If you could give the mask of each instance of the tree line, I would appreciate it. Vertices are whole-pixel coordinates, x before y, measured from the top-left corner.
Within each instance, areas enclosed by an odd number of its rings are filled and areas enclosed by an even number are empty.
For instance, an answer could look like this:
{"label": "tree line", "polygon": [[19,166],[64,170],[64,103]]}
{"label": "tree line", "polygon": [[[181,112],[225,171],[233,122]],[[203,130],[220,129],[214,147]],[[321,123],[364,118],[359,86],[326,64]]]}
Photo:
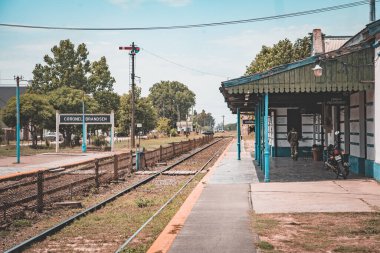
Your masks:
{"label": "tree line", "polygon": [[[60,40],[59,45],[55,45],[51,50],[52,55],[44,55],[43,64],[37,63],[33,71],[33,78],[25,94],[20,96],[20,126],[27,126],[31,133],[33,146],[37,146],[37,136],[42,135],[43,129],[55,130],[55,109],[63,113],[82,113],[82,102],[85,106],[85,113],[108,113],[115,112],[116,129],[119,135],[129,135],[131,120],[131,96],[130,91],[120,96],[114,90],[115,79],[111,74],[106,58],[102,57],[97,61],[89,62],[88,57],[89,53],[85,44],[81,44],[76,47],[70,40]],[[147,132],[156,128],[162,132],[169,133],[171,129],[176,127],[176,122],[187,119],[190,109],[195,106],[195,94],[186,85],[176,81],[161,81],[152,85],[146,98],[141,96],[141,88],[137,87],[135,96],[136,116],[136,122],[142,123],[142,128],[136,131]],[[16,124],[16,100],[14,96],[8,101],[6,106],[2,111],[2,120],[8,126],[13,128]],[[75,125],[60,125],[60,131],[63,135],[65,145],[71,145],[72,135],[81,136],[81,126]],[[203,110],[200,114],[195,115],[193,121],[200,126],[205,126],[206,122],[205,117],[211,117],[207,121],[210,126],[215,124],[212,117]],[[108,126],[90,125],[87,131],[92,132],[99,128],[107,132]]]}

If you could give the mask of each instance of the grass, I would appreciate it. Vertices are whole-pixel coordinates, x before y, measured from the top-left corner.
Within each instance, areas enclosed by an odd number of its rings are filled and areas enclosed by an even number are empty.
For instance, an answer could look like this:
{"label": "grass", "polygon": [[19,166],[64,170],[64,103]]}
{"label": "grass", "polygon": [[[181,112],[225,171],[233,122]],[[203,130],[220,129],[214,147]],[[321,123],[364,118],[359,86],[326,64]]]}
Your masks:
{"label": "grass", "polygon": [[252,214],[252,225],[253,229],[259,236],[261,240],[257,245],[264,252],[345,252],[356,253],[379,252],[380,230],[380,212],[374,212],[372,213],[309,213],[287,214]]}
{"label": "grass", "polygon": [[19,220],[14,220],[12,224],[14,227],[19,228],[28,227],[32,226],[32,222],[30,220],[22,219],[17,219]]}
{"label": "grass", "polygon": [[[156,139],[140,139],[140,148],[144,147],[148,150],[158,149],[161,146],[159,145],[166,146],[170,143],[175,142],[186,141],[190,139],[199,138],[203,137],[203,135],[199,134],[198,135],[193,133],[187,138],[186,136],[182,135],[175,137],[164,137]],[[48,148],[44,143],[40,143],[37,149],[22,145],[20,146],[20,150],[21,156],[34,155],[44,153],[55,153],[55,144],[51,144]],[[9,157],[16,156],[16,146],[14,142],[11,142],[10,145],[0,146],[0,157]],[[130,142],[128,139],[127,141],[115,142],[115,150],[121,150],[125,151],[130,149]],[[76,146],[74,147],[60,147],[60,152],[64,153],[67,152],[81,152],[81,146]],[[139,143],[138,139],[135,144]]]}

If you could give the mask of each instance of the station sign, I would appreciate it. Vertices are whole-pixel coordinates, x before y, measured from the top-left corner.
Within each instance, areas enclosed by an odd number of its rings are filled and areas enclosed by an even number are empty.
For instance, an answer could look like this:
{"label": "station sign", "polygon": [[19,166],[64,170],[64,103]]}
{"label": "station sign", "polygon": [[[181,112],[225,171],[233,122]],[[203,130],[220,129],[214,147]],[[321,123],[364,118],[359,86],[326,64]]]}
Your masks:
{"label": "station sign", "polygon": [[255,124],[255,120],[243,120],[243,124]]}
{"label": "station sign", "polygon": [[348,103],[348,101],[341,98],[331,98],[331,100],[326,102],[327,105],[347,105]]}
{"label": "station sign", "polygon": [[[111,115],[107,114],[101,115],[103,114],[85,114],[85,123],[88,124],[111,124]],[[60,124],[79,124],[83,123],[83,115],[81,114],[60,114],[59,116]]]}

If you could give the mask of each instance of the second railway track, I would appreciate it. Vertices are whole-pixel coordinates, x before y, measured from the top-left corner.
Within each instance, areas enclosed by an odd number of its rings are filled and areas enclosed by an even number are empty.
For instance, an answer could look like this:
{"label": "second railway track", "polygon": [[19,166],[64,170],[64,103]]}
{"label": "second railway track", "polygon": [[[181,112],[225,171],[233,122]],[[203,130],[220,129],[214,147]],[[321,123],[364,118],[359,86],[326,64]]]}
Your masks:
{"label": "second railway track", "polygon": [[[129,238],[128,244],[132,240],[131,236],[137,237],[131,244],[132,248],[139,244],[138,251],[133,250],[132,252],[144,252],[146,245],[149,245],[159,231],[153,231],[158,228],[152,228],[141,235],[137,235],[135,231],[142,230],[141,226],[150,217],[181,188],[183,188],[185,182],[190,183],[189,179],[194,174],[208,162],[218,153],[225,148],[230,139],[224,139],[216,141],[192,154],[185,156],[175,163],[167,167],[148,176],[131,186],[121,191],[98,204],[91,207],[30,239],[19,244],[5,252],[19,252],[22,250],[29,252],[115,252]],[[160,223],[167,223],[168,219],[167,215],[163,215],[158,221]],[[169,175],[162,174],[169,170],[173,172]],[[125,252],[130,252],[126,247]],[[169,207],[169,211],[173,212]]]}

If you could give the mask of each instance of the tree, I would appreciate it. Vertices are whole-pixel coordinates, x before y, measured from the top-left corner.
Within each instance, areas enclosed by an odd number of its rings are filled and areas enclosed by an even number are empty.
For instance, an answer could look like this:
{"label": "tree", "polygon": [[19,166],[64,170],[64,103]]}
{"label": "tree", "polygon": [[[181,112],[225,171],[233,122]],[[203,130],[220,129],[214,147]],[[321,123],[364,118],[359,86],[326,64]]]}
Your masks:
{"label": "tree", "polygon": [[[139,131],[147,132],[155,128],[157,119],[157,114],[156,110],[151,102],[149,98],[141,97],[141,88],[136,88],[135,93],[135,100],[136,108],[135,119],[136,117],[135,123],[142,123],[142,129],[136,129],[135,135]],[[118,132],[126,134],[130,134],[131,116],[131,93],[123,94],[120,99],[120,106],[118,112],[119,121]]]}
{"label": "tree", "polygon": [[152,102],[158,113],[158,116],[168,118],[171,120],[171,126],[175,128],[177,120],[185,120],[188,114],[190,108],[195,105],[195,94],[185,85],[179,82],[175,81],[163,81],[154,84],[149,90],[150,91],[149,98]]}
{"label": "tree", "polygon": [[36,64],[35,68],[33,71],[33,79],[29,88],[29,92],[46,94],[48,92],[64,86],[84,91],[86,94],[93,93],[97,91],[112,91],[115,80],[111,75],[105,58],[104,56],[98,61],[92,63],[87,59],[88,53],[86,45],[82,43],[76,49],[74,44],[68,39],[64,40],[61,40],[58,46],[56,44],[51,50],[54,56],[45,55],[44,58],[45,65],[40,64]]}
{"label": "tree", "polygon": [[[67,87],[62,87],[52,91],[48,94],[49,102],[55,110],[59,110],[61,114],[62,113],[76,113],[81,114],[83,109],[82,106],[82,101],[84,100],[85,109],[85,113],[95,113],[99,111],[99,106],[95,99],[89,96],[85,95],[83,91]],[[80,135],[81,131],[81,127],[77,125],[63,125],[59,127],[62,132],[66,145],[71,145],[71,138],[72,134]]]}
{"label": "tree", "polygon": [[293,45],[290,40],[287,39],[281,40],[272,47],[263,46],[260,52],[256,56],[249,66],[247,66],[245,75],[250,75],[268,70],[273,67],[289,63],[306,58],[306,57],[310,56],[311,48],[311,37],[304,37],[304,38],[296,40]]}
{"label": "tree", "polygon": [[113,91],[113,84],[115,83],[115,79],[111,76],[108,65],[107,64],[106,59],[103,55],[99,61],[94,61],[91,65],[91,75],[90,75],[88,80],[89,84],[89,88],[91,93],[96,92],[102,92],[109,91],[107,92]]}
{"label": "tree", "polygon": [[[35,94],[29,94],[27,93],[20,96],[20,125],[31,132],[32,138],[32,146],[37,148],[37,134],[41,132],[45,128],[50,129],[54,128],[54,121],[55,114],[53,108],[43,96]],[[16,127],[16,98],[12,96],[12,98],[8,100],[7,104],[3,112],[3,119],[4,123],[10,127]]]}
{"label": "tree", "polygon": [[215,119],[213,118],[211,113],[206,113],[205,110],[201,110],[203,111],[194,116],[193,124],[198,124],[202,129],[206,129],[206,128],[210,130],[214,127],[215,123]]}
{"label": "tree", "polygon": [[164,134],[169,135],[170,131],[170,119],[162,117],[160,117],[157,122],[157,126],[156,128],[158,132],[159,130],[159,132]]}

